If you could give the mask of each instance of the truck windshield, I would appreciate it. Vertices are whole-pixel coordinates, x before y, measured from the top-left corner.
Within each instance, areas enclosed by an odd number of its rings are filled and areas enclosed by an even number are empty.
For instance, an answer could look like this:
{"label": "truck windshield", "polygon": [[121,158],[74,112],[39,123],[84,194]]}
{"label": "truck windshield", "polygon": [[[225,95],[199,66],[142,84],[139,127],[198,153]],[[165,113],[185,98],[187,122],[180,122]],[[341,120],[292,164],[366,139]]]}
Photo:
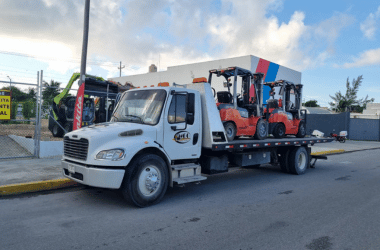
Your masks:
{"label": "truck windshield", "polygon": [[161,113],[162,108],[166,97],[166,90],[153,89],[151,90],[145,90],[131,91],[126,93],[120,101],[116,109],[113,114],[111,122],[130,122],[146,124],[150,125],[154,125],[158,123]]}

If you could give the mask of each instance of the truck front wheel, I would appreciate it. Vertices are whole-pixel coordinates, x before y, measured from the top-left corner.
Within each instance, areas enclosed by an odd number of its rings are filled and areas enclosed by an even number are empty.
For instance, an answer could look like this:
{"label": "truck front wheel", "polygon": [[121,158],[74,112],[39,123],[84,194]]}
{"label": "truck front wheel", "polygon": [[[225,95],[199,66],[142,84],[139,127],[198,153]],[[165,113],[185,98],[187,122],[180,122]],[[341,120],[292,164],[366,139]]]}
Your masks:
{"label": "truck front wheel", "polygon": [[160,157],[154,154],[141,155],[134,159],[127,169],[125,178],[124,179],[122,189],[123,196],[137,206],[144,207],[156,204],[162,199],[167,189],[168,183],[168,170],[165,161]]}

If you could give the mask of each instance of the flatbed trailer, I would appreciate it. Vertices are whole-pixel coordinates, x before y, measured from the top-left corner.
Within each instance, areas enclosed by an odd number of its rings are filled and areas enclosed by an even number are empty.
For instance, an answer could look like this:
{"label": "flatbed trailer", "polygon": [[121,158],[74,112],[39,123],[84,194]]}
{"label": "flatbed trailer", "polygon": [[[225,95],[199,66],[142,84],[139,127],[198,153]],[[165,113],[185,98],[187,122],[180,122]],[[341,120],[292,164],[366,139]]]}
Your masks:
{"label": "flatbed trailer", "polygon": [[206,180],[208,175],[227,172],[230,167],[235,166],[246,167],[269,164],[280,165],[282,171],[299,175],[305,173],[306,169],[311,166],[311,146],[317,143],[331,142],[333,138],[322,138],[308,137],[302,138],[288,137],[280,139],[270,138],[263,140],[254,140],[243,137],[233,141],[228,141],[225,132],[216,104],[211,87],[209,83],[196,83],[178,87],[158,87],[130,90],[124,93],[115,109],[111,122],[93,125],[66,134],[64,138],[64,154],[62,160],[62,170],[65,177],[86,185],[103,188],[120,189],[127,200],[139,207],[144,207],[158,203],[164,195],[168,187]]}

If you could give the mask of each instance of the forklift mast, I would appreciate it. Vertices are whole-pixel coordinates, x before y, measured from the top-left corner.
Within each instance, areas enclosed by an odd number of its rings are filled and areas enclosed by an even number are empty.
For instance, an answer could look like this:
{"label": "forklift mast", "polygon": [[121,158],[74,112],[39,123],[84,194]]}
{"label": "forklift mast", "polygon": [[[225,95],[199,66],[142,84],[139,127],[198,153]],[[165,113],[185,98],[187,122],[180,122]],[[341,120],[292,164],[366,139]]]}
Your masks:
{"label": "forklift mast", "polygon": [[[233,77],[233,81],[232,85],[233,89],[233,104],[236,110],[239,102],[237,95],[237,81],[238,77],[242,77],[242,83],[241,96],[240,100],[242,103],[241,107],[247,106],[251,104],[256,104],[258,108],[257,110],[257,114],[261,113],[261,109],[263,102],[262,98],[262,94],[263,78],[264,74],[260,73],[252,73],[251,71],[238,67],[230,67],[223,69],[214,69],[209,71],[209,76],[208,83],[212,84],[211,83],[213,73],[219,77],[222,76],[226,79],[226,86],[231,94],[230,86],[231,88],[231,82],[230,84],[231,77]],[[250,95],[250,91],[253,85],[255,95],[255,99],[253,101]]]}

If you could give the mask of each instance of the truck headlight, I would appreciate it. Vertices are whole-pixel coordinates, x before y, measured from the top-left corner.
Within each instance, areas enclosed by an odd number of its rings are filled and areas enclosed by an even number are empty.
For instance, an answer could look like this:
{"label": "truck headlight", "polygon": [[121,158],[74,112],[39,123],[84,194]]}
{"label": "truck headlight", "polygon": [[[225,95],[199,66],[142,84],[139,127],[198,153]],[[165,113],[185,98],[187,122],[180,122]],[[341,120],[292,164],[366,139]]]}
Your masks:
{"label": "truck headlight", "polygon": [[96,155],[96,159],[99,160],[113,160],[111,161],[119,160],[123,159],[124,155],[124,150],[122,149],[110,149],[112,150],[107,150],[101,151]]}

